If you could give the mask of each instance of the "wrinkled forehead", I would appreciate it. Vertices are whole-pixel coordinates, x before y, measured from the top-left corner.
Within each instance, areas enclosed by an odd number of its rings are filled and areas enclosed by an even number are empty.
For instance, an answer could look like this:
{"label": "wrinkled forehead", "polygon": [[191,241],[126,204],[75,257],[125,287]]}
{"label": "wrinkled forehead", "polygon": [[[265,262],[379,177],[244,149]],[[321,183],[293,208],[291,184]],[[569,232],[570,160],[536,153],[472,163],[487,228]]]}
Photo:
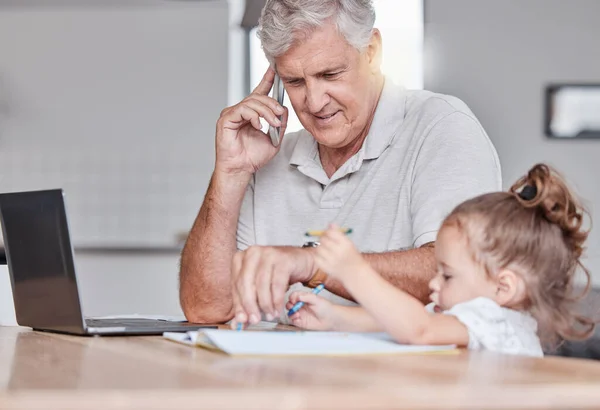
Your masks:
{"label": "wrinkled forehead", "polygon": [[280,75],[284,72],[289,71],[296,71],[300,70],[308,72],[318,72],[332,65],[348,64],[349,60],[358,56],[358,50],[351,46],[346,40],[338,31],[335,24],[328,24],[322,27],[300,35],[286,52],[275,58],[275,64]]}

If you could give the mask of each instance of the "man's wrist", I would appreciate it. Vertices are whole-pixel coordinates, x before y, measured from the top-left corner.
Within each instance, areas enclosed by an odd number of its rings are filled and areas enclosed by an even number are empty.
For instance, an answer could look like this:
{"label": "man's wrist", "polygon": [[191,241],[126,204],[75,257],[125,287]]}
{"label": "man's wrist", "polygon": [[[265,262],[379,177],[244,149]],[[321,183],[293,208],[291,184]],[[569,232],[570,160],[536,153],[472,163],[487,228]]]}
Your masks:
{"label": "man's wrist", "polygon": [[228,171],[224,170],[216,166],[213,175],[213,179],[221,185],[224,185],[233,187],[237,187],[241,186],[246,187],[250,181],[252,177],[252,173],[244,171],[236,171],[238,172]]}
{"label": "man's wrist", "polygon": [[320,243],[311,241],[304,244],[302,248],[309,252],[311,259],[311,264],[312,268],[309,270],[310,274],[308,277],[301,281],[303,285],[311,288],[315,288],[319,285],[324,283],[327,277],[325,273],[319,269],[317,269],[314,263],[314,253],[316,252],[316,248]]}
{"label": "man's wrist", "polygon": [[239,207],[250,182],[251,176],[231,174],[224,173],[215,169],[212,176],[210,184],[210,188],[215,196],[213,199],[217,201],[223,208],[231,209],[232,206]]}
{"label": "man's wrist", "polygon": [[290,278],[290,284],[295,283],[306,283],[314,275],[316,268],[314,260],[314,248],[308,247],[290,247],[290,251],[292,251],[295,259],[297,260],[296,265],[297,269],[294,269]]}
{"label": "man's wrist", "polygon": [[328,277],[326,273],[319,269],[316,270],[316,271],[311,277],[308,281],[304,282],[303,283],[304,286],[311,288],[315,288],[320,285],[325,283]]}

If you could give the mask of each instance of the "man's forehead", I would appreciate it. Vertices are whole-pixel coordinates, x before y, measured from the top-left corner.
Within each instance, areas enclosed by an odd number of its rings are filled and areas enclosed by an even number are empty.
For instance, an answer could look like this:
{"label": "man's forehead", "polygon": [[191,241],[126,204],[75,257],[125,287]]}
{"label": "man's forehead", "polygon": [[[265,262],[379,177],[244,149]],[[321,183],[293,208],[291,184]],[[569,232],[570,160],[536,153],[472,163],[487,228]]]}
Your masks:
{"label": "man's forehead", "polygon": [[314,31],[309,35],[300,37],[297,42],[292,45],[288,51],[281,56],[276,58],[275,62],[280,75],[298,75],[300,71],[304,74],[312,75],[336,66],[347,64],[356,50],[337,32],[337,28],[333,25],[328,24],[324,27]]}
{"label": "man's forehead", "polygon": [[342,69],[348,65],[348,58],[337,58],[339,59],[316,60],[306,61],[305,63],[299,62],[295,64],[277,64],[277,71],[281,78],[294,77],[314,76]]}
{"label": "man's forehead", "polygon": [[297,52],[291,53],[287,53],[282,56],[275,59],[278,74],[282,77],[294,77],[308,75],[308,76],[320,74],[324,72],[342,68],[346,66],[350,63],[352,57],[352,50],[338,48],[334,50],[323,48],[319,50],[308,50],[303,53]]}

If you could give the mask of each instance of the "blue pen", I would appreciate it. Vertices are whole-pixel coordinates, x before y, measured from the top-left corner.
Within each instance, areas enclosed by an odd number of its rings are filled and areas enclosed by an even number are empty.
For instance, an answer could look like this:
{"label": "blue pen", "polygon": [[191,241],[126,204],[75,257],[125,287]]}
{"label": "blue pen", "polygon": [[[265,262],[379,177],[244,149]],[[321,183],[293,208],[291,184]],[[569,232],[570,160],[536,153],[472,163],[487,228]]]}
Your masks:
{"label": "blue pen", "polygon": [[[300,301],[295,304],[288,312],[288,316],[292,315],[302,308],[304,304],[304,302]],[[319,285],[313,289],[312,293],[316,295],[321,292],[324,288],[324,284]]]}

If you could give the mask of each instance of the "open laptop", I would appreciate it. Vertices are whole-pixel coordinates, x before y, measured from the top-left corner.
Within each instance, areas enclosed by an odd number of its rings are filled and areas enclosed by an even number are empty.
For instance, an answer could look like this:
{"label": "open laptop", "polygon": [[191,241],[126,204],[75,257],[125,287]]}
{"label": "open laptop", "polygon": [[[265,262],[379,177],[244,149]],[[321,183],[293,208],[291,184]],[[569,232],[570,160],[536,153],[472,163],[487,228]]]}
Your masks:
{"label": "open laptop", "polygon": [[161,334],[165,332],[181,332],[216,326],[201,325],[185,322],[172,322],[150,319],[85,319],[82,314],[63,191],[59,189],[51,190],[7,193],[0,194],[0,213],[7,261],[11,279],[17,324],[40,330],[82,335],[142,335]]}

